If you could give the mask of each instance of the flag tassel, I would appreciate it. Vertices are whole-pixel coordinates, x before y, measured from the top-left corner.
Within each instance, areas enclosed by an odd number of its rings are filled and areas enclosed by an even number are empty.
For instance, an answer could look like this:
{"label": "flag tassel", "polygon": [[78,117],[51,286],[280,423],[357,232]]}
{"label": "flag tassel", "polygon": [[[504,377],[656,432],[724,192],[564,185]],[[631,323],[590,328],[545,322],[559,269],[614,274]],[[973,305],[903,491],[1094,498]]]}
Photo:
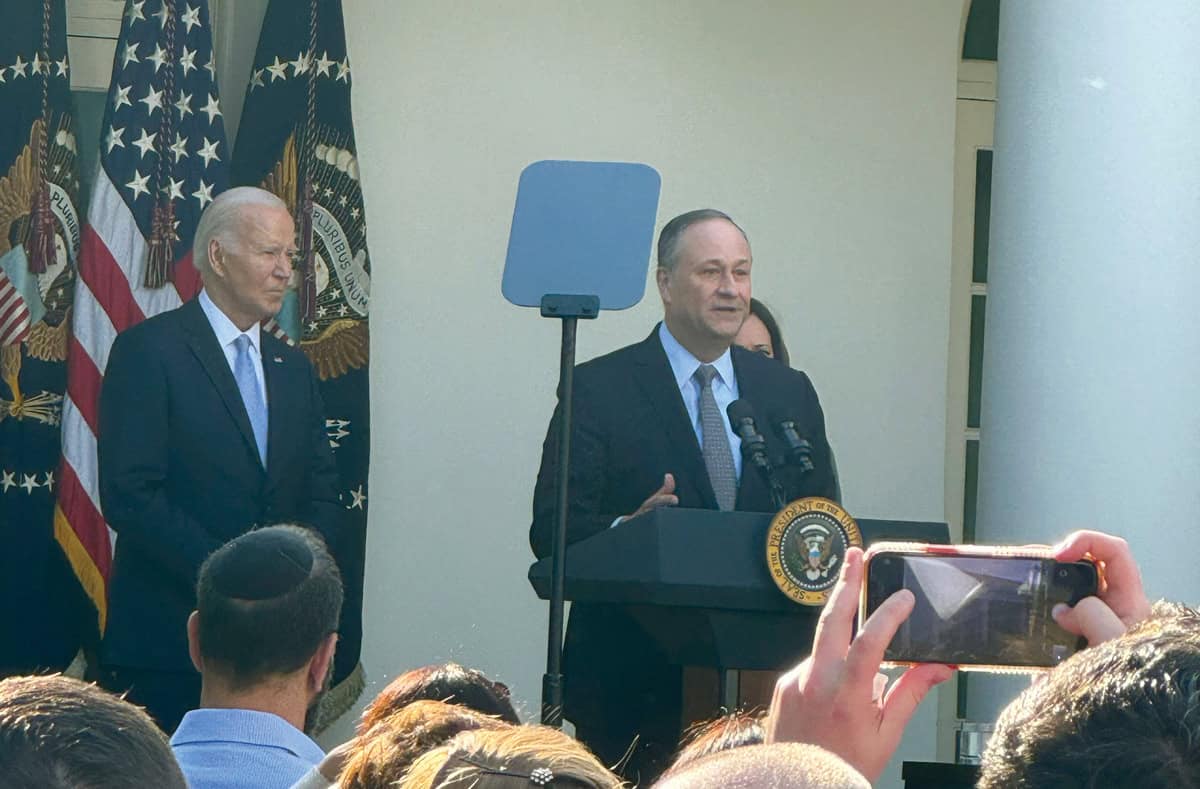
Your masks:
{"label": "flag tassel", "polygon": [[49,188],[45,180],[41,180],[36,194],[33,199],[32,214],[27,250],[28,256],[28,270],[33,274],[41,274],[47,271],[55,260],[54,237],[54,220],[49,198]]}
{"label": "flag tassel", "polygon": [[316,290],[315,285],[315,252],[313,242],[313,193],[311,181],[306,179],[301,202],[298,233],[301,243],[300,255],[301,263],[301,271],[299,295],[299,305],[303,323],[307,325],[312,321],[315,313]]}
{"label": "flag tassel", "polygon": [[145,286],[149,288],[160,288],[172,281],[173,265],[174,217],[173,206],[169,199],[157,205],[154,210],[152,233],[148,246],[148,255],[145,279]]}

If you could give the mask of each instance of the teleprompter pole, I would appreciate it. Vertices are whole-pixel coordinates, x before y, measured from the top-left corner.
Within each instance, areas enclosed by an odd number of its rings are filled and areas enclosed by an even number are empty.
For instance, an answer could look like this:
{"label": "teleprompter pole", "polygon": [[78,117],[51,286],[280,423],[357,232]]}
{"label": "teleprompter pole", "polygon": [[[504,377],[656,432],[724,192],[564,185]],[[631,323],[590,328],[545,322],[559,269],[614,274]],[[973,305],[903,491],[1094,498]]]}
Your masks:
{"label": "teleprompter pole", "polygon": [[564,619],[566,533],[568,508],[568,485],[573,403],[573,378],[575,362],[577,322],[579,318],[595,319],[599,311],[598,296],[544,295],[541,304],[541,316],[561,319],[562,325],[559,380],[560,402],[556,488],[555,521],[552,539],[552,566],[546,673],[543,677],[541,712],[541,724],[561,728],[562,720],[563,690],[562,662]]}

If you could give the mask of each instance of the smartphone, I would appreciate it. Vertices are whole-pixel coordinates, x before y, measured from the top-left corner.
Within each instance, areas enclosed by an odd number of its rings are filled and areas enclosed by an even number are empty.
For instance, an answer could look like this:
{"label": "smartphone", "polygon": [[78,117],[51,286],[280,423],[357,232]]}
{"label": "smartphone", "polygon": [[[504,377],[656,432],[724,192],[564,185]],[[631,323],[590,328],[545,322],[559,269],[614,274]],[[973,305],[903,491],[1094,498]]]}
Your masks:
{"label": "smartphone", "polygon": [[947,663],[965,670],[1012,672],[1037,671],[1052,668],[1086,645],[1086,641],[1059,627],[1050,614],[1057,603],[1074,604],[1098,591],[1099,575],[1096,565],[1088,560],[1062,564],[1054,560],[1047,549],[1020,547],[927,545],[907,543],[879,543],[867,552],[860,614],[862,622],[899,589],[909,589],[915,597],[915,607],[884,653],[888,664]]}

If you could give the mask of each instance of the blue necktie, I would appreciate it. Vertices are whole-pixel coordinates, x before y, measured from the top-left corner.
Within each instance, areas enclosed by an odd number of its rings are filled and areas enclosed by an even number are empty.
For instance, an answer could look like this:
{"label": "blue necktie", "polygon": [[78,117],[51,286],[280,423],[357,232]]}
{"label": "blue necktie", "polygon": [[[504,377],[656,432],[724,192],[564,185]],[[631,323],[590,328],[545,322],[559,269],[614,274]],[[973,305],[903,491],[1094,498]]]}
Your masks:
{"label": "blue necktie", "polygon": [[264,468],[266,467],[267,449],[267,429],[268,421],[265,402],[254,367],[255,361],[250,351],[251,343],[250,337],[242,333],[234,341],[236,353],[234,368],[234,374],[257,444],[260,460]]}

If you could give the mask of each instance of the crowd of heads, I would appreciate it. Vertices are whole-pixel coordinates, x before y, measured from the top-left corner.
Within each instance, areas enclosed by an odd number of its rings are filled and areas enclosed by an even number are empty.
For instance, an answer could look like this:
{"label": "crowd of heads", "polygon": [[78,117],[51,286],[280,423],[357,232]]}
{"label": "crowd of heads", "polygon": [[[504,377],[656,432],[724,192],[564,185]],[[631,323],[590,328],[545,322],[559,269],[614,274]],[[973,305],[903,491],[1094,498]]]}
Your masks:
{"label": "crowd of heads", "polygon": [[[1200,613],[1183,605],[1146,602],[1131,557],[1109,552],[1110,583],[1099,601],[1121,624],[1110,631],[1075,622],[1092,644],[1064,662],[1014,700],[1001,715],[982,761],[980,789],[1119,786],[1165,789],[1200,787]],[[713,787],[868,787],[878,777],[922,695],[945,676],[946,666],[911,669],[890,694],[876,687],[881,635],[907,615],[902,604],[881,609],[853,635],[853,603],[862,575],[861,552],[852,548],[817,633],[812,656],[779,679],[770,708],[762,714],[734,713],[694,726],[685,736],[674,762],[654,785],[670,789]],[[331,752],[318,769],[322,785],[347,789],[479,789],[536,786],[607,789],[626,785],[611,765],[603,765],[584,745],[555,728],[521,723],[506,686],[473,669],[448,663],[414,669],[395,678],[364,708],[354,737]],[[336,632],[341,580],[320,539],[298,526],[281,526],[250,532],[214,553],[200,571],[197,611],[190,622],[205,682],[214,671],[224,688],[244,691],[306,673]],[[166,736],[141,709],[84,681],[56,675],[0,680],[0,772],[5,786],[59,789],[104,789],[129,786],[186,787]],[[1057,549],[1061,557],[1090,550],[1128,551],[1122,540],[1080,532]]]}

